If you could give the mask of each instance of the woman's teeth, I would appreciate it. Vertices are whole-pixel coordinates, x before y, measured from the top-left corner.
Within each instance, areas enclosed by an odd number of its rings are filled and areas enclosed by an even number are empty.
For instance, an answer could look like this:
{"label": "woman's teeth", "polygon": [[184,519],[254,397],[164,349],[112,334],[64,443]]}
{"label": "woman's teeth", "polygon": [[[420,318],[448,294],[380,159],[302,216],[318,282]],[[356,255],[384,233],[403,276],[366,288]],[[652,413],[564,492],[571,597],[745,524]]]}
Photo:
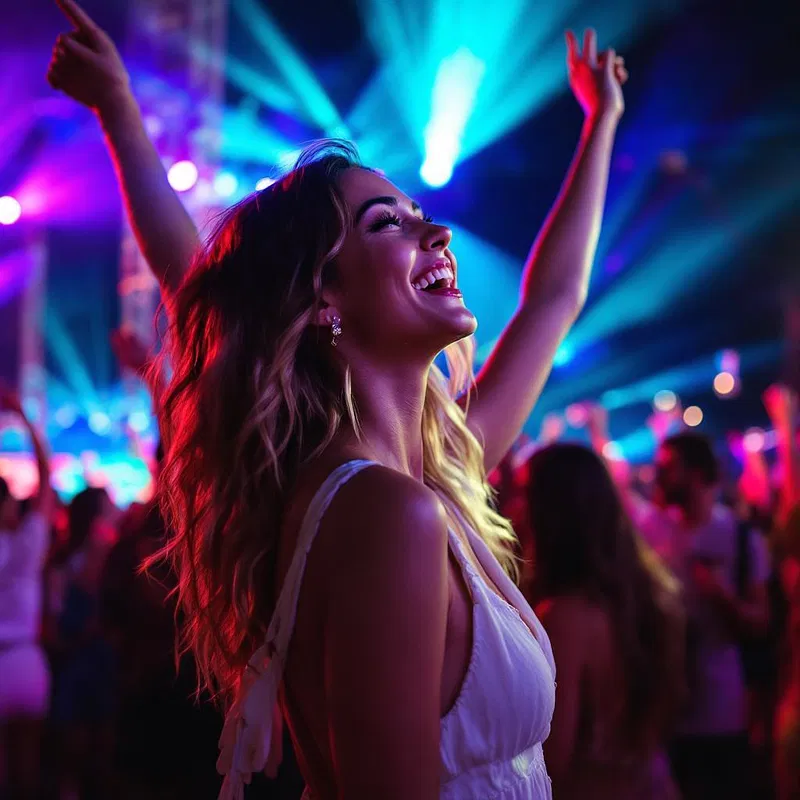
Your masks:
{"label": "woman's teeth", "polygon": [[454,284],[454,275],[453,270],[449,267],[443,267],[430,270],[412,282],[413,287],[418,290],[423,290],[434,285],[438,281],[444,281],[444,288],[451,288]]}

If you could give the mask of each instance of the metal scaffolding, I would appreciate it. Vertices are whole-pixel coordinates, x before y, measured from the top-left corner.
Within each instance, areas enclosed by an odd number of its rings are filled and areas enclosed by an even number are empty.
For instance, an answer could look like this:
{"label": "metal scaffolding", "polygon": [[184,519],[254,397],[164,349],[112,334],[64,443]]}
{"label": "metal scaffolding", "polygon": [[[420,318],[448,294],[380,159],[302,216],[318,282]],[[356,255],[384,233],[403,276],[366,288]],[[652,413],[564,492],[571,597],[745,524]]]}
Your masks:
{"label": "metal scaffolding", "polygon": [[[226,45],[228,0],[131,0],[125,54],[136,54],[136,63],[145,63],[144,76],[134,76],[134,90],[141,104],[148,129],[165,164],[184,158],[191,159],[198,168],[199,178],[195,188],[181,196],[192,217],[200,224],[212,208],[213,193],[210,189],[218,157],[224,87],[224,60]],[[158,287],[137,245],[132,231],[126,219],[122,234],[119,289],[122,325],[131,328],[145,343],[152,344],[155,338],[154,320],[159,304]]]}

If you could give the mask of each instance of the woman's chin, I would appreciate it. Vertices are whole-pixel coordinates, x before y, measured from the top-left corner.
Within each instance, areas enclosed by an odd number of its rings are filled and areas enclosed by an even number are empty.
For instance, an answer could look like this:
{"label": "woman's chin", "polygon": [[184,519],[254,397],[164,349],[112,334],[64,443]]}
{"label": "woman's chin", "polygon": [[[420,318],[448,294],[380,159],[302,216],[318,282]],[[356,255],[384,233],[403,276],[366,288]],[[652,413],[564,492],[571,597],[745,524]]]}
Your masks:
{"label": "woman's chin", "polygon": [[458,314],[454,314],[448,321],[448,345],[473,335],[476,332],[478,325],[476,318],[465,306]]}

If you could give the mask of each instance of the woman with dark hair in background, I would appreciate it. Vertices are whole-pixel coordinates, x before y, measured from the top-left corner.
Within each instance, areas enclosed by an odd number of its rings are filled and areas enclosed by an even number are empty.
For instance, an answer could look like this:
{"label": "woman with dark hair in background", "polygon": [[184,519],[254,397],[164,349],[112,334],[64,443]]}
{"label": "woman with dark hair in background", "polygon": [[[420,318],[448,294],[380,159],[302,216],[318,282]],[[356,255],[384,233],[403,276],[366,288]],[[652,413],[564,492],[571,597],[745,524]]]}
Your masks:
{"label": "woman with dark hair in background", "polygon": [[[511,446],[540,393],[558,347],[582,306],[599,233],[611,151],[623,104],[624,66],[613,50],[598,54],[595,33],[588,30],[582,52],[572,34],[568,38],[569,81],[586,114],[580,145],[559,198],[535,244],[525,269],[519,307],[475,385],[470,380],[474,318],[462,301],[450,230],[426,217],[415,202],[375,171],[363,167],[349,143],[329,142],[304,152],[292,173],[234,208],[181,281],[194,229],[178,208],[146,135],[119,56],[107,36],[70,0],[61,1],[77,30],[58,39],[49,75],[52,84],[95,109],[107,134],[139,239],[162,285],[171,319],[169,354],[174,372],[160,403],[167,458],[161,480],[186,623],[185,643],[196,655],[204,683],[229,703],[220,767],[227,775],[223,796],[239,799],[251,774],[277,762],[275,725],[286,716],[310,793],[317,797],[432,799],[474,796],[532,800],[551,796],[542,750],[552,712],[554,667],[546,634],[508,575],[516,573],[510,525],[492,510],[486,476]],[[443,349],[451,362],[449,384],[433,361]]]}
{"label": "woman with dark hair in background", "polygon": [[651,800],[676,796],[662,747],[683,701],[683,626],[677,583],[635,533],[614,482],[600,456],[578,444],[555,444],[536,452],[528,462],[528,505],[533,539],[535,608],[549,635],[558,667],[556,706],[550,734],[544,748],[556,800]]}

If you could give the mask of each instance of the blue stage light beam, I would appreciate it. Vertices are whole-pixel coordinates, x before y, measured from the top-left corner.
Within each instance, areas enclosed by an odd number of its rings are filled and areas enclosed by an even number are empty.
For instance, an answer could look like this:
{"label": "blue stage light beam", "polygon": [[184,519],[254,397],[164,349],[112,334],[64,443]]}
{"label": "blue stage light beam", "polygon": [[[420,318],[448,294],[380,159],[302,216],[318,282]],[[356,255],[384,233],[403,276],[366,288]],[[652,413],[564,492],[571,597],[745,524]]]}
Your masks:
{"label": "blue stage light beam", "polygon": [[[633,35],[665,13],[675,11],[664,4],[650,4],[645,12],[631,0],[619,0],[588,10],[577,0],[541,5],[529,0],[508,0],[487,12],[484,0],[434,0],[411,2],[396,0],[364,0],[358,5],[368,38],[382,66],[347,116],[370,161],[380,165],[392,157],[392,150],[405,149],[403,163],[413,162],[412,146],[423,160],[425,174],[442,183],[453,151],[458,151],[455,161],[467,158],[494,142],[544,106],[556,94],[567,89],[563,31],[567,26],[579,30],[591,24],[601,32],[601,47],[610,42],[622,49]],[[467,101],[453,119],[454,134],[439,108],[437,87],[441,82],[442,64],[459,52],[467,52],[484,66],[479,79],[470,76],[460,88]],[[396,135],[372,139],[370,120],[390,121]],[[437,171],[430,152],[438,138],[446,155]]]}
{"label": "blue stage light beam", "polygon": [[700,279],[707,279],[726,264],[726,257],[739,248],[751,237],[779,218],[800,199],[800,181],[785,178],[772,183],[768,190],[747,193],[739,198],[724,220],[711,227],[707,219],[701,218],[680,229],[668,229],[663,232],[664,243],[649,256],[645,265],[632,268],[584,312],[570,335],[573,346],[578,350],[617,331],[648,321],[663,313]]}
{"label": "blue stage light beam", "polygon": [[[600,398],[600,402],[607,410],[612,411],[638,403],[651,402],[657,392],[666,388],[678,394],[688,394],[710,390],[712,378],[716,371],[717,352],[707,354],[688,363],[651,375],[640,381],[606,391]],[[765,365],[780,362],[783,346],[780,341],[771,341],[749,346],[740,351],[740,368],[743,373]]]}
{"label": "blue stage light beam", "polygon": [[193,42],[191,48],[194,56],[204,63],[223,69],[228,80],[238,88],[255,98],[268,107],[289,114],[302,115],[303,109],[294,94],[286,88],[245,63],[229,52],[223,55],[213,50],[203,42]]}
{"label": "blue stage light beam", "polygon": [[420,170],[420,176],[429,186],[440,187],[446,184],[450,179],[459,156],[465,128],[473,107],[477,93],[485,71],[485,64],[466,48],[462,47],[452,55],[441,62],[434,82],[430,120],[425,129],[425,159]]}
{"label": "blue stage light beam", "polygon": [[225,160],[237,160],[277,167],[282,164],[287,155],[295,151],[295,145],[282,137],[272,128],[262,124],[249,108],[227,109],[223,112],[220,156]]}
{"label": "blue stage light beam", "polygon": [[65,379],[74,392],[78,403],[89,412],[99,410],[101,405],[95,387],[87,369],[71,337],[63,324],[57,311],[50,306],[44,320],[44,333],[45,345],[55,362],[59,364]]}
{"label": "blue stage light beam", "polygon": [[307,112],[309,119],[329,137],[350,138],[349,129],[342,119],[338,110],[303,58],[296,50],[269,16],[264,6],[252,0],[233,0],[232,9],[263,49],[283,76],[288,86],[292,89]]}

